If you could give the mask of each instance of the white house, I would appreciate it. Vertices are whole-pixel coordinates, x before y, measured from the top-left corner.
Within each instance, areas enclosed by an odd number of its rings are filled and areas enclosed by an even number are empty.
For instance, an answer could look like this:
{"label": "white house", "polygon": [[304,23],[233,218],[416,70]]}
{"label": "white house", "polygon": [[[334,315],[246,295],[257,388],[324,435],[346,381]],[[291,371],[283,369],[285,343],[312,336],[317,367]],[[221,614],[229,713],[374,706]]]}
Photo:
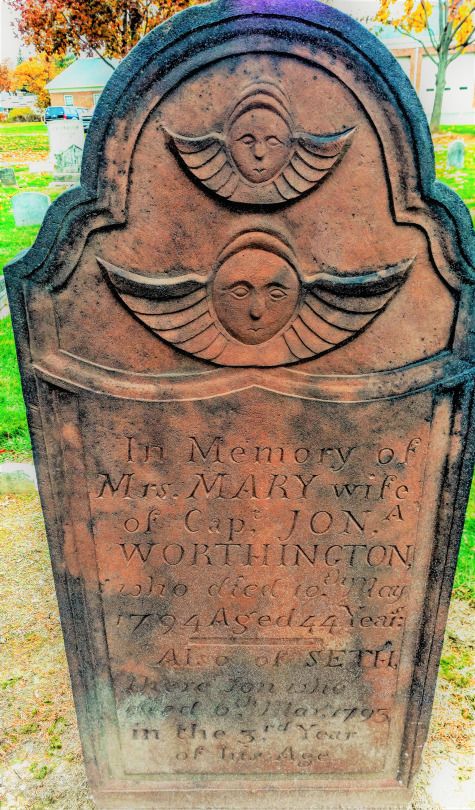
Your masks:
{"label": "white house", "polygon": [[[328,4],[345,12],[358,20],[375,33],[395,56],[415,87],[428,119],[431,114],[434,100],[436,67],[429,57],[425,54],[424,49],[408,36],[399,34],[390,26],[383,26],[373,23],[379,4],[376,0],[327,0]],[[442,124],[475,124],[475,45],[472,45],[449,65],[442,114]],[[425,32],[417,35],[424,43],[430,52],[433,52],[428,34]],[[438,20],[435,2],[432,20]],[[398,12],[397,3],[393,8]]]}
{"label": "white house", "polygon": [[[94,58],[79,58],[49,82],[46,86],[49,92],[52,106],[75,106],[93,110],[104,87],[114,71],[114,67],[108,64],[102,58],[96,57]],[[114,66],[118,65],[118,60],[109,60]]]}

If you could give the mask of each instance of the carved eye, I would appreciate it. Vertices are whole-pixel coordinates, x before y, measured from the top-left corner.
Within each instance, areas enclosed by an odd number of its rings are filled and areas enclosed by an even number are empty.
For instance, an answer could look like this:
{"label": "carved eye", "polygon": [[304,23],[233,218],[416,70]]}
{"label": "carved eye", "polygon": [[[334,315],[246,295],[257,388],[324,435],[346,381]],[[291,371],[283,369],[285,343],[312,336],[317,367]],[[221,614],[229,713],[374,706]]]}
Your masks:
{"label": "carved eye", "polygon": [[269,294],[272,300],[277,301],[281,300],[286,297],[287,297],[287,292],[283,289],[279,287],[274,287],[270,289]]}
{"label": "carved eye", "polygon": [[238,299],[243,299],[248,295],[250,291],[248,287],[244,285],[240,284],[230,289],[230,291],[233,296]]}
{"label": "carved eye", "polygon": [[281,145],[282,145],[282,141],[281,141],[275,136],[270,136],[266,138],[266,143],[271,147],[275,147]]}
{"label": "carved eye", "polygon": [[253,135],[249,133],[242,136],[239,140],[240,141],[249,146],[253,145],[255,143],[255,139]]}

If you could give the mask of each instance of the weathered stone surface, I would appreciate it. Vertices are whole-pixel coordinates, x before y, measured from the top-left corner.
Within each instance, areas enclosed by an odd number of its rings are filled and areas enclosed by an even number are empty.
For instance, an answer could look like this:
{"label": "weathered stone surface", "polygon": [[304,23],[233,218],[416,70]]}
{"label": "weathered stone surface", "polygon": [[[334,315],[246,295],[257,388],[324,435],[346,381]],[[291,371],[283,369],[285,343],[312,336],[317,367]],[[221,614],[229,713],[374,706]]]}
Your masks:
{"label": "weathered stone surface", "polygon": [[9,167],[4,167],[0,166],[0,185],[7,186],[16,186],[17,184],[15,172],[13,168]]}
{"label": "weathered stone surface", "polygon": [[318,2],[238,1],[191,9],[150,34],[118,69],[102,96],[83,160],[82,187],[56,201],[32,251],[7,269],[7,281],[86,762],[99,808],[396,808],[407,804],[426,733],[472,465],[471,402],[473,379],[473,238],[469,215],[459,198],[434,180],[430,135],[413,90],[389,53],[359,25]]}
{"label": "weathered stone surface", "polygon": [[465,144],[463,140],[458,139],[451,142],[448,147],[447,156],[447,168],[457,168],[459,169],[464,168],[465,154]]}
{"label": "weathered stone surface", "polygon": [[16,227],[24,227],[33,225],[37,225],[42,223],[46,212],[50,205],[50,199],[47,195],[40,192],[21,192],[12,196],[11,201],[15,223]]}

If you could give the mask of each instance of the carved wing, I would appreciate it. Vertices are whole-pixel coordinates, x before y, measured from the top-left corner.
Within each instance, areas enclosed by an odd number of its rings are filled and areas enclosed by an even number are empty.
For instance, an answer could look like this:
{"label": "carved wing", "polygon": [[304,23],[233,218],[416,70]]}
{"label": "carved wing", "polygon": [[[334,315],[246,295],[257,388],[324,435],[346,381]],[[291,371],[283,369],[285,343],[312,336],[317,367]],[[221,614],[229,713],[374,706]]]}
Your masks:
{"label": "carved wing", "polygon": [[342,274],[333,269],[317,274],[305,282],[306,291],[298,314],[283,336],[291,355],[297,359],[306,359],[330,350],[354,337],[382,312],[405,280],[414,262],[414,257],[396,264],[377,269],[370,269],[356,274]]}
{"label": "carved wing", "polygon": [[224,139],[219,133],[213,133],[200,137],[188,137],[175,134],[165,130],[173,143],[181,159],[191,173],[209,189],[226,198],[231,198],[239,183],[239,176],[228,156]]}
{"label": "carved wing", "polygon": [[351,128],[336,135],[318,136],[307,133],[298,133],[295,137],[295,147],[291,160],[274,183],[281,197],[286,200],[294,199],[320,183],[337,163],[341,160],[351,143],[356,128]]}
{"label": "carved wing", "polygon": [[139,273],[125,270],[97,257],[98,263],[105,272],[118,296],[137,318],[166,341],[200,358],[208,360],[216,360],[229,342],[217,326],[208,304],[207,278],[191,273],[178,278],[149,277]]}
{"label": "carved wing", "polygon": [[188,137],[171,132],[164,127],[164,131],[177,152],[179,157],[193,176],[209,190],[232,202],[254,205],[266,205],[281,204],[296,198],[321,183],[342,158],[350,145],[356,128],[352,128],[337,134],[320,136],[302,132],[294,133],[292,146],[288,159],[278,175],[267,182],[258,184],[250,182],[243,177],[235,165],[230,153],[224,135],[214,132],[198,137]]}

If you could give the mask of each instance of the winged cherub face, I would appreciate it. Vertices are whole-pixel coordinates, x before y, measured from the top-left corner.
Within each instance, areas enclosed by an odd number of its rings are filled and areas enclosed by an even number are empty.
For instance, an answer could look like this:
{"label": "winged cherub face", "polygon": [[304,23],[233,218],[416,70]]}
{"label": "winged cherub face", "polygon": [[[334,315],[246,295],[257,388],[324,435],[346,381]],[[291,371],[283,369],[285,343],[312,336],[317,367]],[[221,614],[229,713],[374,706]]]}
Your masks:
{"label": "winged cherub face", "polygon": [[248,248],[230,257],[219,267],[213,282],[212,292],[214,308],[218,319],[229,333],[243,343],[252,345],[264,343],[279,332],[293,316],[299,296],[300,282],[295,271],[287,261],[275,254],[262,249]]}
{"label": "winged cherub face", "polygon": [[277,113],[270,109],[257,108],[246,111],[239,115],[230,128],[228,139],[228,145],[232,158],[243,176],[249,181],[256,183],[263,183],[275,176],[289,161],[292,144],[291,132],[286,122]]}

